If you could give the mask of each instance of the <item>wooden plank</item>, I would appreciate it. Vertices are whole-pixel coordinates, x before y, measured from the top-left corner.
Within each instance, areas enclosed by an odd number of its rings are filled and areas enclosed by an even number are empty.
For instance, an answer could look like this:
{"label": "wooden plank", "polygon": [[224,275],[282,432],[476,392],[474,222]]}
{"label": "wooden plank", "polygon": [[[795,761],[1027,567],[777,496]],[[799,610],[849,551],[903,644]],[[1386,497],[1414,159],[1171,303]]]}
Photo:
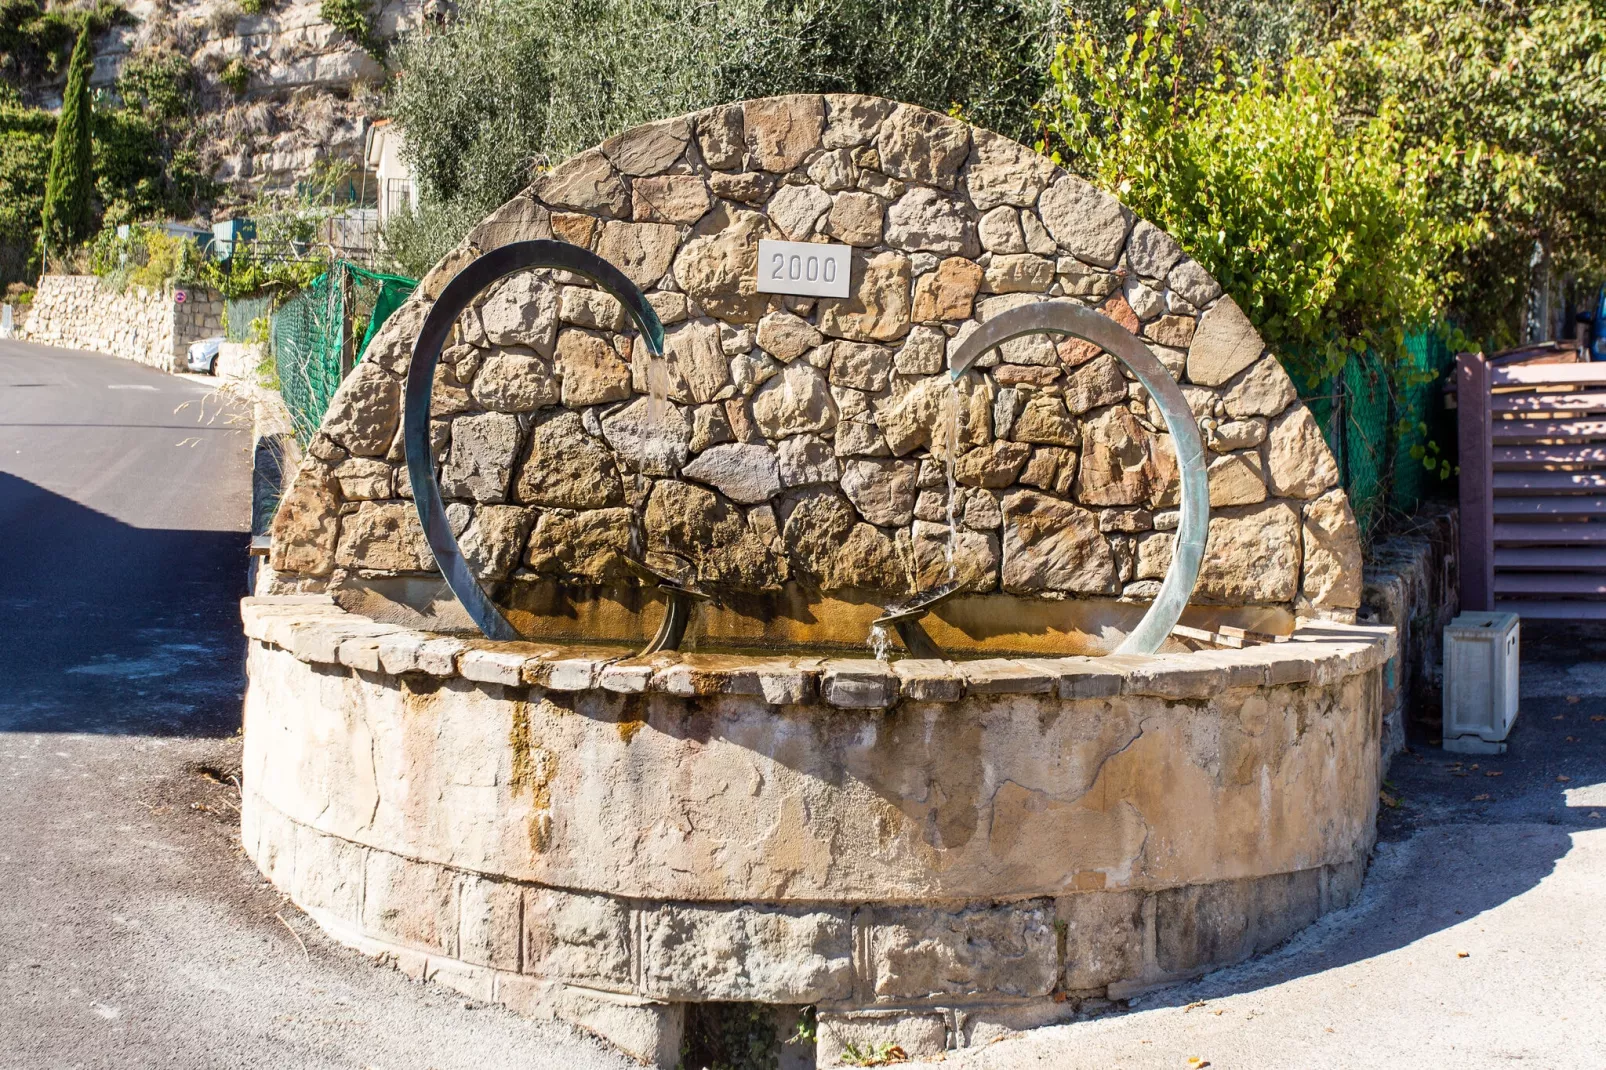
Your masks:
{"label": "wooden plank", "polygon": [[1584,596],[1606,596],[1606,575],[1586,573],[1556,573],[1496,572],[1494,579],[1494,588],[1497,596],[1552,596],[1561,595]]}
{"label": "wooden plank", "polygon": [[1501,497],[1493,499],[1493,515],[1499,519],[1528,518],[1538,519],[1574,517],[1606,517],[1606,498],[1591,496],[1552,496],[1548,497]]}
{"label": "wooden plank", "polygon": [[1502,598],[1495,601],[1495,610],[1516,613],[1525,619],[1538,620],[1593,620],[1606,619],[1606,602],[1581,600],[1573,601],[1541,600],[1536,601]]}
{"label": "wooden plank", "polygon": [[1582,494],[1606,492],[1606,472],[1496,471],[1492,476],[1495,495],[1536,494]]}
{"label": "wooden plank", "polygon": [[1576,445],[1522,445],[1516,446],[1496,446],[1491,453],[1494,470],[1543,469],[1560,470],[1606,464],[1606,446]]}
{"label": "wooden plank", "polygon": [[1606,546],[1549,546],[1541,548],[1505,548],[1498,545],[1493,554],[1497,574],[1503,571],[1548,571],[1567,570],[1589,572],[1606,572]]}
{"label": "wooden plank", "polygon": [[1456,387],[1458,413],[1460,606],[1463,611],[1487,611],[1493,605],[1493,504],[1490,381],[1491,371],[1484,355],[1463,353],[1457,356]]}
{"label": "wooden plank", "polygon": [[1606,545],[1606,524],[1550,522],[1537,522],[1529,523],[1505,521],[1493,525],[1493,538],[1496,546],[1582,545],[1599,544]]}
{"label": "wooden plank", "polygon": [[1606,384],[1606,362],[1574,364],[1514,365],[1491,369],[1489,373],[1489,384],[1496,387],[1514,385]]}
{"label": "wooden plank", "polygon": [[1562,444],[1572,440],[1583,440],[1606,438],[1606,420],[1515,420],[1506,419],[1493,421],[1492,428],[1493,443],[1508,444],[1550,442]]}
{"label": "wooden plank", "polygon": [[1492,396],[1492,407],[1494,412],[1606,412],[1606,392],[1593,392],[1587,393],[1565,392],[1534,393],[1523,392],[1519,393],[1497,393]]}

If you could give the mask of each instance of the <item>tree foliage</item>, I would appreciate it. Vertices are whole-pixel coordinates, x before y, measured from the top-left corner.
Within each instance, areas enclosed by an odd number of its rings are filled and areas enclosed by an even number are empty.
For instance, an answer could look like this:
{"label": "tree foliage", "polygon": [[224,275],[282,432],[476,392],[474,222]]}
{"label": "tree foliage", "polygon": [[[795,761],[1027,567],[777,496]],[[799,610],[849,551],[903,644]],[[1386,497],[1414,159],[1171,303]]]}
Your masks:
{"label": "tree foliage", "polygon": [[1500,342],[1515,341],[1523,326],[1524,304],[1537,267],[1593,290],[1606,274],[1606,6],[1595,0],[1352,0],[1343,7],[1322,62],[1337,75],[1349,112],[1362,118],[1387,110],[1408,146],[1444,146],[1446,152],[1429,190],[1434,210],[1443,217],[1471,222],[1481,229],[1478,238],[1456,251],[1457,284],[1451,298],[1457,316],[1473,334]]}
{"label": "tree foliage", "polygon": [[62,111],[55,132],[41,215],[41,232],[47,250],[67,250],[88,236],[94,230],[91,197],[93,190],[93,113],[88,82],[92,69],[89,27],[80,30],[70,61]]}
{"label": "tree foliage", "polygon": [[1052,71],[1059,90],[1048,125],[1050,150],[1174,236],[1232,294],[1283,358],[1313,379],[1333,373],[1353,351],[1369,347],[1387,355],[1401,354],[1406,328],[1423,325],[1442,311],[1447,286],[1455,280],[1448,261],[1475,234],[1436,213],[1429,189],[1441,170],[1443,146],[1411,143],[1390,104],[1358,122],[1347,120],[1335,75],[1307,58],[1294,57],[1279,70],[1266,63],[1234,73],[1222,57],[1195,48],[1200,19],[1175,0],[1145,11],[1126,41],[1113,45],[1078,25],[1059,49]]}
{"label": "tree foliage", "polygon": [[0,286],[31,279],[38,267],[38,229],[41,218],[50,151],[56,125],[55,117],[46,112],[21,106],[14,94],[7,99],[0,99]]}
{"label": "tree foliage", "polygon": [[880,94],[954,112],[1013,136],[1027,137],[1045,88],[1058,9],[1055,0],[728,0],[715,4],[682,4],[667,0],[466,0],[453,20],[403,37],[391,53],[398,71],[387,106],[403,132],[422,196],[418,214],[394,223],[386,241],[404,268],[416,275],[452,246],[475,221],[529,182],[533,172],[638,123],[732,100],[796,91],[850,91]]}

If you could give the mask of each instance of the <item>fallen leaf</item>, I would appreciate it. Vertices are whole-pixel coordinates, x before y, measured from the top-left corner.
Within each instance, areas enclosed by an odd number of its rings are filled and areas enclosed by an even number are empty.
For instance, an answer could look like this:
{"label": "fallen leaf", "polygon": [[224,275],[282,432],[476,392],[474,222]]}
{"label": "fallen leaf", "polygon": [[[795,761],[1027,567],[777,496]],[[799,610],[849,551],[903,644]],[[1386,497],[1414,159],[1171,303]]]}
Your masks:
{"label": "fallen leaf", "polygon": [[1464,951],[1458,951],[1456,954],[1458,958],[1466,958],[1470,956],[1470,952]]}
{"label": "fallen leaf", "polygon": [[1400,807],[1400,799],[1394,796],[1385,791],[1379,791],[1379,798],[1384,805],[1392,809]]}
{"label": "fallen leaf", "polygon": [[1186,1005],[1183,1009],[1185,1013],[1195,1009],[1206,1007],[1206,1001],[1197,1001]]}
{"label": "fallen leaf", "polygon": [[1552,718],[1557,721],[1565,720],[1565,715],[1557,715]]}
{"label": "fallen leaf", "polygon": [[1473,770],[1477,770],[1481,768],[1478,763],[1474,763],[1467,767]]}
{"label": "fallen leaf", "polygon": [[1581,700],[1581,696],[1575,695],[1569,695],[1565,697],[1565,701],[1569,704],[1578,704]]}
{"label": "fallen leaf", "polygon": [[1557,782],[1565,783],[1570,782],[1571,778],[1565,775],[1559,775],[1555,778]]}
{"label": "fallen leaf", "polygon": [[1577,737],[1567,736],[1564,740],[1569,743],[1576,743],[1580,741]]}
{"label": "fallen leaf", "polygon": [[1503,771],[1496,771],[1490,770],[1488,771],[1484,771],[1484,776],[1492,778],[1503,776]]}
{"label": "fallen leaf", "polygon": [[1601,722],[1606,721],[1606,715],[1592,715],[1590,719],[1593,722]]}
{"label": "fallen leaf", "polygon": [[1473,797],[1472,801],[1489,801],[1492,796],[1488,793],[1482,793]]}

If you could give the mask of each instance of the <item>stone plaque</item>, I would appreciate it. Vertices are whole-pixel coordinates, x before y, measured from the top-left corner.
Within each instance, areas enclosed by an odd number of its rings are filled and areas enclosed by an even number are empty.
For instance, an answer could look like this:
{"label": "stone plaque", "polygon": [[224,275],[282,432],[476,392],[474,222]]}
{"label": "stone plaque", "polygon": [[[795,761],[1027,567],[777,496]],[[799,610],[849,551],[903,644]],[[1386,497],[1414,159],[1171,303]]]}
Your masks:
{"label": "stone plaque", "polygon": [[850,290],[850,247],[846,245],[766,240],[760,240],[757,292],[840,298],[848,297]]}

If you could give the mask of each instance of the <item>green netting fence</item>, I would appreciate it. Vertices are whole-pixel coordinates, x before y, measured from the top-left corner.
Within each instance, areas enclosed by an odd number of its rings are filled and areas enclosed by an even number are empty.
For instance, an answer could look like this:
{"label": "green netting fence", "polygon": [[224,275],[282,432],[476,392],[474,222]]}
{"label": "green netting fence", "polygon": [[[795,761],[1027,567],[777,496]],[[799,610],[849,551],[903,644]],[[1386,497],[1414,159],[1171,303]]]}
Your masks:
{"label": "green netting fence", "polygon": [[1425,499],[1448,496],[1450,489],[1434,461],[1455,456],[1454,427],[1443,401],[1442,382],[1455,360],[1444,328],[1436,327],[1407,335],[1405,360],[1391,368],[1375,352],[1367,351],[1351,358],[1338,374],[1313,384],[1302,382],[1300,394],[1320,426],[1340,468],[1341,481],[1349,497],[1364,538],[1369,538],[1386,516],[1412,513]]}
{"label": "green netting fence", "polygon": [[224,309],[224,333],[227,341],[239,343],[251,341],[251,325],[257,319],[271,315],[273,310],[273,296],[267,296],[226,299]]}
{"label": "green netting fence", "polygon": [[415,289],[417,280],[370,271],[344,261],[335,261],[330,270],[271,315],[270,344],[282,395],[290,412],[298,439],[305,447],[315,433],[344,374],[361,359],[376,332]]}

